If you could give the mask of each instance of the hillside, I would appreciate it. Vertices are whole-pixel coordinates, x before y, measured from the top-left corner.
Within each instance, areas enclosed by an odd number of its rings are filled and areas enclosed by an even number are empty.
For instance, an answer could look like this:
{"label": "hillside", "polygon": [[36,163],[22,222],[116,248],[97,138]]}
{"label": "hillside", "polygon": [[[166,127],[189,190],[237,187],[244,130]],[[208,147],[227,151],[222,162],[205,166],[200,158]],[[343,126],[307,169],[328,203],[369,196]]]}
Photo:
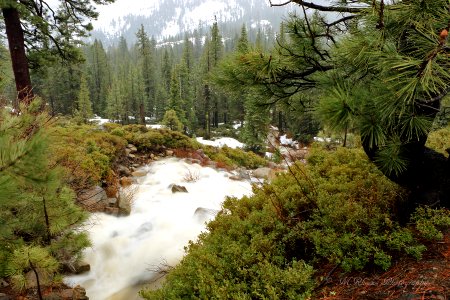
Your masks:
{"label": "hillside", "polygon": [[178,35],[182,36],[185,32],[192,33],[195,29],[205,33],[216,19],[221,27],[234,28],[239,28],[245,23],[249,28],[256,27],[270,28],[274,32],[278,31],[279,25],[288,12],[294,9],[293,5],[282,8],[271,8],[267,0],[263,2],[254,0],[250,1],[242,0],[227,1],[223,0],[163,0],[152,2],[126,1],[120,0],[108,7],[100,7],[100,17],[94,24],[95,29],[92,33],[92,39],[100,39],[107,45],[117,43],[118,39],[122,34],[132,44],[136,39],[135,35],[142,23],[149,36],[154,36],[158,41]]}

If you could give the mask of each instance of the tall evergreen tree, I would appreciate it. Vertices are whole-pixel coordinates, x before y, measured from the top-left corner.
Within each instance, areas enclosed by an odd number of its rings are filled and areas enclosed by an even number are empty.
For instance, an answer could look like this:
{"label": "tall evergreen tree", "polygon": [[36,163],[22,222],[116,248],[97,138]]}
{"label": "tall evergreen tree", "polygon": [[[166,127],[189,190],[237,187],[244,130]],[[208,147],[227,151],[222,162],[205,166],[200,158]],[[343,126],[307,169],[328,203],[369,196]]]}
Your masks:
{"label": "tall evergreen tree", "polygon": [[150,116],[154,116],[155,102],[155,90],[156,88],[154,66],[154,52],[155,50],[148,36],[144,29],[142,24],[136,35],[137,39],[137,46],[139,51],[140,61],[142,76],[144,83],[144,93],[142,98],[139,102],[139,109],[140,123],[143,124],[145,123],[145,105],[147,109]]}
{"label": "tall evergreen tree", "polygon": [[83,74],[81,78],[80,88],[77,101],[77,108],[75,112],[75,116],[79,118],[85,123],[88,119],[92,117],[93,113],[92,107],[92,103],[90,99],[90,96],[88,86],[86,79],[86,78]]}
{"label": "tall evergreen tree", "polygon": [[[41,55],[44,53],[53,54],[57,53],[66,59],[79,59],[76,46],[70,37],[75,36],[85,36],[87,31],[91,29],[92,25],[86,22],[86,17],[88,19],[97,17],[97,13],[89,1],[78,2],[61,0],[60,5],[57,9],[51,9],[52,6],[46,1],[23,1],[19,2],[11,0],[4,0],[0,5],[2,12],[5,29],[8,40],[18,96],[19,100],[27,102],[31,101],[33,97],[32,87],[29,70],[29,60],[30,56],[27,57],[26,49],[41,50]],[[93,0],[97,4],[103,4],[112,3],[114,0]]]}
{"label": "tall evergreen tree", "polygon": [[86,62],[90,94],[91,96],[93,111],[95,114],[102,115],[106,108],[106,100],[107,92],[108,88],[111,83],[109,78],[111,77],[106,53],[101,42],[95,39],[93,44],[86,49]]}

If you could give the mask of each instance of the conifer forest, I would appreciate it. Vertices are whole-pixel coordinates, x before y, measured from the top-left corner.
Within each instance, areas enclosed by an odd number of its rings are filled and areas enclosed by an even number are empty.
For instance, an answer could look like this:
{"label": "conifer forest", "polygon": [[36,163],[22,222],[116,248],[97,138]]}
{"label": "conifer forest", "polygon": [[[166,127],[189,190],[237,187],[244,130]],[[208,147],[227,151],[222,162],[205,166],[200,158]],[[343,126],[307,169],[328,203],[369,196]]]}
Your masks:
{"label": "conifer forest", "polygon": [[[95,28],[103,9],[125,0],[0,0],[0,299],[122,300],[135,299],[447,299],[450,295],[450,212],[450,2],[446,0],[275,0],[253,1],[241,5],[242,22],[222,17],[238,18],[235,11],[225,11],[194,27],[169,36],[154,35],[148,30],[167,28],[183,19],[183,13],[200,12],[200,7],[230,7],[217,0],[159,0],[152,4],[161,16],[122,16],[122,21],[131,22],[122,33],[109,40]],[[227,3],[239,8],[240,0]]]}

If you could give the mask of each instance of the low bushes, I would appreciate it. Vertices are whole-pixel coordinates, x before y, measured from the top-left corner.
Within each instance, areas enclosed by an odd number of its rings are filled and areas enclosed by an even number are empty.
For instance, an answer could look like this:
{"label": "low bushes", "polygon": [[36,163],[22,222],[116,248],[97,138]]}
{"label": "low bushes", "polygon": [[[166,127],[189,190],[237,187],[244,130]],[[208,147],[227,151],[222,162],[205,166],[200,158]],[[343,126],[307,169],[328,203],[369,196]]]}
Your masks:
{"label": "low bushes", "polygon": [[49,131],[51,157],[53,163],[59,164],[65,168],[65,180],[70,186],[76,190],[82,189],[109,179],[112,175],[111,168],[113,161],[121,155],[127,143],[125,138],[100,130],[92,126],[85,125],[81,126],[64,125],[62,126],[53,126]]}
{"label": "low bushes", "polygon": [[427,146],[444,155],[448,158],[449,154],[446,150],[450,148],[450,126],[447,126],[447,127],[434,131],[429,134],[427,142]]}
{"label": "low bushes", "polygon": [[205,154],[209,156],[214,161],[222,162],[226,165],[233,167],[239,166],[251,169],[255,169],[259,167],[267,165],[267,160],[261,157],[250,151],[245,151],[241,149],[237,148],[235,149],[225,146],[221,148],[217,148],[209,146],[205,146],[207,147],[203,147]]}
{"label": "low bushes", "polygon": [[425,213],[418,211],[418,216],[412,219],[414,226],[402,227],[397,220],[397,208],[406,196],[401,188],[388,180],[366,157],[361,150],[340,148],[332,153],[319,148],[312,148],[307,165],[297,164],[291,167],[291,172],[278,177],[270,184],[265,184],[260,188],[254,188],[254,195],[240,199],[230,198],[225,201],[222,210],[215,219],[208,224],[208,232],[201,234],[196,242],[191,242],[186,249],[187,255],[169,274],[162,288],[155,291],[143,290],[140,294],[147,299],[303,299],[309,298],[318,283],[315,278],[317,271],[324,265],[332,264],[345,271],[360,270],[370,266],[385,270],[400,256],[409,255],[419,258],[426,247],[419,243],[416,235],[419,231],[434,237],[439,237],[439,230],[449,226],[448,211],[442,210],[433,213],[432,225],[423,221]]}

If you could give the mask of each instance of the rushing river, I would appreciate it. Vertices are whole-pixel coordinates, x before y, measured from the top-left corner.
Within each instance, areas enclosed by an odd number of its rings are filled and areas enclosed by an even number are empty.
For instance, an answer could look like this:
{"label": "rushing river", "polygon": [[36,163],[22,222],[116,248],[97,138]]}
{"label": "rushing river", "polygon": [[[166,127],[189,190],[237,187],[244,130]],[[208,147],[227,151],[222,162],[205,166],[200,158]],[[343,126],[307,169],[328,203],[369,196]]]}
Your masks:
{"label": "rushing river", "polygon": [[[130,216],[124,217],[116,217],[100,213],[93,214],[86,226],[91,238],[93,245],[85,251],[85,261],[91,265],[91,271],[85,274],[67,277],[65,281],[71,285],[80,285],[86,288],[87,294],[91,300],[120,300],[139,299],[136,293],[144,283],[154,280],[160,276],[155,270],[163,264],[174,266],[179,262],[184,253],[183,247],[187,245],[189,240],[195,240],[199,233],[205,230],[205,222],[215,216],[213,212],[219,210],[225,196],[240,196],[251,194],[251,187],[249,182],[229,180],[229,173],[220,171],[194,164],[190,164],[178,159],[172,158],[155,162],[143,168],[148,172],[146,176],[139,178]],[[189,193],[171,193],[170,184],[178,184],[186,187]],[[197,179],[188,183],[186,179]]]}

